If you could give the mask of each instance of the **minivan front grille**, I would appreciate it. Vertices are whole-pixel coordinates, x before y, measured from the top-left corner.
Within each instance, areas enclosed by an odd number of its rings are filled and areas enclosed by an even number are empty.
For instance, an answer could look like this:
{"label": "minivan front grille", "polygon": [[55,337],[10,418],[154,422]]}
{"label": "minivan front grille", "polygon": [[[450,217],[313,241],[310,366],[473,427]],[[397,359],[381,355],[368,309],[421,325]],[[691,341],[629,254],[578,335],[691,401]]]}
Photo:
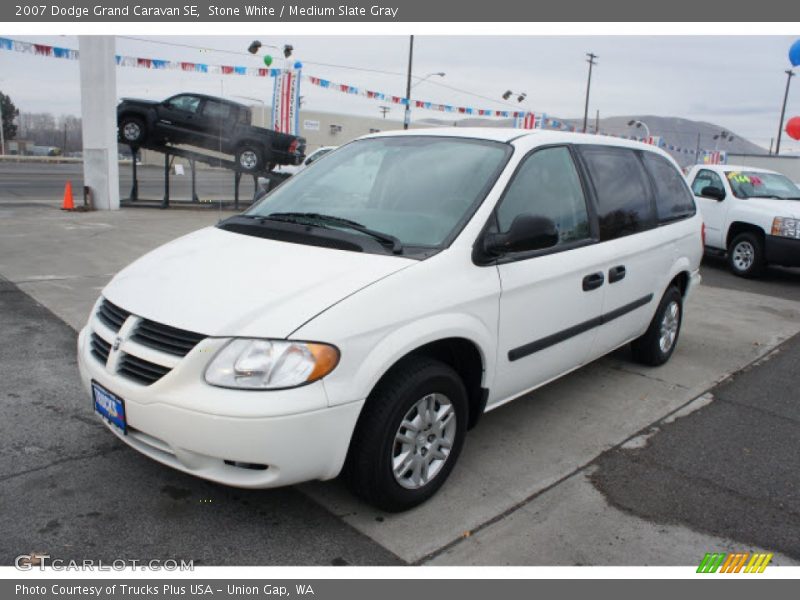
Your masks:
{"label": "minivan front grille", "polygon": [[142,319],[132,335],[131,339],[142,345],[164,352],[183,357],[191,351],[205,336],[200,334],[180,329],[145,319]]}
{"label": "minivan front grille", "polygon": [[105,325],[114,332],[118,332],[127,318],[129,317],[131,313],[117,306],[105,299],[104,298],[98,310],[97,315],[98,319]]}
{"label": "minivan front grille", "polygon": [[111,345],[95,333],[92,333],[90,341],[90,347],[92,355],[99,361],[104,364],[107,362],[111,347]]}
{"label": "minivan front grille", "polygon": [[145,385],[149,385],[157,381],[167,374],[171,369],[142,359],[129,354],[123,354],[118,364],[117,372]]}

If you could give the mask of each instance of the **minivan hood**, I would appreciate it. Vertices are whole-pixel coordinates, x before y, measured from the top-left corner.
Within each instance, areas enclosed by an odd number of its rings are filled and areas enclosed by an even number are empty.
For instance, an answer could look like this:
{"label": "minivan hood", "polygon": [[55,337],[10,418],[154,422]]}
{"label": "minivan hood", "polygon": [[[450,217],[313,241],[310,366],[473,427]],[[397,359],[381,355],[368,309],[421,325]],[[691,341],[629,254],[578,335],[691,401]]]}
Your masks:
{"label": "minivan hood", "polygon": [[789,217],[800,218],[800,200],[781,200],[769,198],[748,198],[742,200],[745,206],[757,209],[766,213],[770,213],[774,217]]}
{"label": "minivan hood", "polygon": [[364,287],[417,262],[411,259],[295,244],[254,237],[210,227],[179,238],[145,255],[118,273],[103,291],[103,295],[113,303],[135,314],[160,323],[211,336],[242,336],[283,338],[325,309]]}

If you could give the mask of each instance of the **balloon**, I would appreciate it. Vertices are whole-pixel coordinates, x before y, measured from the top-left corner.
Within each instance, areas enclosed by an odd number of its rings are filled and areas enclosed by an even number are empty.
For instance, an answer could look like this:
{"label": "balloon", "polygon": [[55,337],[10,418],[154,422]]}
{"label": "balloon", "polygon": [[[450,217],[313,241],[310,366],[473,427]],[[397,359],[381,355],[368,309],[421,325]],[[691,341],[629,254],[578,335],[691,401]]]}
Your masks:
{"label": "balloon", "polygon": [[794,67],[800,66],[800,40],[798,40],[790,47],[789,54],[789,58],[792,65]]}
{"label": "balloon", "polygon": [[299,70],[300,69],[303,67],[302,62],[298,61],[294,63],[294,68]]}
{"label": "balloon", "polygon": [[268,67],[272,64],[273,60],[272,56],[270,55],[265,55],[263,58],[263,60],[264,64]]}
{"label": "balloon", "polygon": [[785,130],[788,135],[792,138],[796,140],[800,140],[800,116],[797,116],[790,119],[786,124]]}

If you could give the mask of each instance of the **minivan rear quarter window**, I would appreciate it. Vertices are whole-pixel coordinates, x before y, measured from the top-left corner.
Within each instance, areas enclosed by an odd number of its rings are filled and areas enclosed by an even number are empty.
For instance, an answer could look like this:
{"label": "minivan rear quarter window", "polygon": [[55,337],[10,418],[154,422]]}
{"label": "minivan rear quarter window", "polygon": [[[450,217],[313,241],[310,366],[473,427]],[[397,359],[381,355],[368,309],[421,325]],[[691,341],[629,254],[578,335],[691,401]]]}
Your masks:
{"label": "minivan rear quarter window", "polygon": [[580,149],[589,172],[597,198],[601,242],[647,230],[655,226],[655,219],[647,175],[635,150],[624,148],[593,146],[585,146]]}
{"label": "minivan rear quarter window", "polygon": [[692,195],[682,175],[663,157],[651,152],[644,152],[642,156],[644,163],[652,178],[655,185],[656,204],[659,223],[665,223],[693,216],[696,211]]}

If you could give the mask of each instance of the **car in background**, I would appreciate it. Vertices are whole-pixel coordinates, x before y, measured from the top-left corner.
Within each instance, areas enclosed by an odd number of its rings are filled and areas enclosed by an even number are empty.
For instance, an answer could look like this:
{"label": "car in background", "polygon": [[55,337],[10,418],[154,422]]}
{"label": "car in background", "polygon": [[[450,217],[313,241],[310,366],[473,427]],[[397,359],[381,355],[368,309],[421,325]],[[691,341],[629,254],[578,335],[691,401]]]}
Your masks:
{"label": "car in background", "polygon": [[102,291],[77,342],[81,378],[98,414],[114,435],[134,449],[166,465],[215,482],[246,488],[269,488],[342,475],[353,492],[384,511],[406,510],[430,498],[444,483],[456,463],[467,435],[484,414],[629,343],[636,361],[655,367],[668,361],[677,346],[686,298],[700,280],[701,222],[692,194],[674,160],[660,149],[633,141],[554,131],[460,127],[380,133],[345,144],[298,177],[290,177],[246,211],[150,251],[114,277]]}
{"label": "car in background", "polygon": [[800,266],[800,187],[778,172],[753,167],[724,165],[696,165],[689,172],[687,177],[705,222],[705,245],[708,252],[727,256],[729,267],[735,275],[751,278],[759,276],[768,264],[792,267]]}
{"label": "car in background", "polygon": [[271,171],[278,165],[298,165],[303,162],[306,142],[304,138],[252,125],[252,112],[249,107],[226,99],[194,93],[180,93],[161,102],[157,101],[123,98],[117,108],[118,132],[118,141],[134,148],[143,147],[161,151],[167,144],[180,145],[184,144],[235,156],[235,169],[243,172],[256,174]]}
{"label": "car in background", "polygon": [[308,154],[305,159],[299,165],[283,165],[276,168],[276,172],[289,176],[294,175],[305,169],[320,158],[326,154],[337,148],[337,146],[323,146]]}

